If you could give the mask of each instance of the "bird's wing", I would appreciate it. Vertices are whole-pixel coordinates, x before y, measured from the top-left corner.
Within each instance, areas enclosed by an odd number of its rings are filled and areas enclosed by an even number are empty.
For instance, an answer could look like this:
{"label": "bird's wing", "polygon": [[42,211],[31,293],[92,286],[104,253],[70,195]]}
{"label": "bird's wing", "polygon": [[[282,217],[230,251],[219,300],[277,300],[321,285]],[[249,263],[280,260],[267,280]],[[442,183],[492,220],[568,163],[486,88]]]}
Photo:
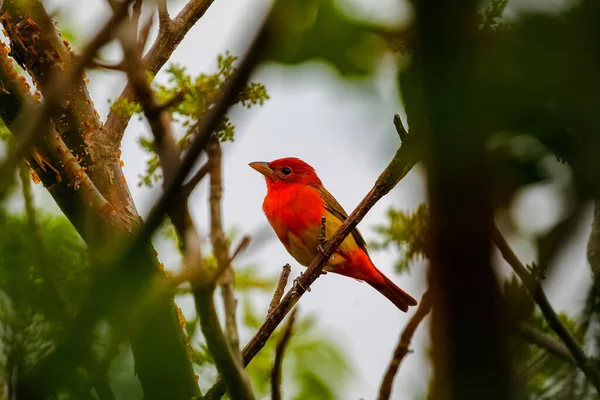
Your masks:
{"label": "bird's wing", "polygon": [[[322,186],[315,186],[315,188],[324,202],[325,208],[336,217],[343,222],[349,217],[343,208],[331,194]],[[360,233],[357,228],[354,228],[351,233],[359,247],[367,253],[367,247],[366,243],[364,239]]]}

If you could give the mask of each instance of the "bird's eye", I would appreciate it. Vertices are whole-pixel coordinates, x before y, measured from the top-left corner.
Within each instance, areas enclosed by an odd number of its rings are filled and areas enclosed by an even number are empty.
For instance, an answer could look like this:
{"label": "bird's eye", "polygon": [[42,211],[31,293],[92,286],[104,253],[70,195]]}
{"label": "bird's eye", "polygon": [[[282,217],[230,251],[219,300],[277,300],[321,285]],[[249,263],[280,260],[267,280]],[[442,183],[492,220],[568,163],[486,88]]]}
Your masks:
{"label": "bird's eye", "polygon": [[291,173],[291,169],[287,167],[283,167],[285,168],[281,168],[283,169],[281,170],[284,175],[289,175]]}

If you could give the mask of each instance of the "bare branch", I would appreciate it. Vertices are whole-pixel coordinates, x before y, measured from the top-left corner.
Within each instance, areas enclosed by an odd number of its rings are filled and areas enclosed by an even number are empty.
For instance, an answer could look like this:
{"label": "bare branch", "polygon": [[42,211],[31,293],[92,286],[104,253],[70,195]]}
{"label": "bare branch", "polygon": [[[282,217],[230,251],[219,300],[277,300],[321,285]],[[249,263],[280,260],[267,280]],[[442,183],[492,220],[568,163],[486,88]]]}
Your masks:
{"label": "bare branch", "polygon": [[401,141],[402,142],[404,142],[408,137],[408,133],[405,129],[402,123],[400,116],[397,114],[395,114],[393,119],[394,125]]}
{"label": "bare branch", "polygon": [[181,190],[183,198],[188,198],[191,194],[200,181],[209,173],[212,167],[211,160],[208,160],[194,175],[188,182],[184,184]]}
{"label": "bare branch", "polygon": [[217,261],[219,278],[225,313],[225,328],[227,340],[233,353],[239,360],[241,365],[241,356],[239,348],[239,338],[236,320],[236,312],[237,302],[234,291],[234,274],[230,259],[228,242],[223,231],[221,211],[222,189],[222,181],[221,172],[222,154],[220,145],[218,139],[214,138],[208,148],[208,156],[212,166],[210,174],[210,188],[209,195],[211,230],[210,235],[214,254]]}
{"label": "bare branch", "polygon": [[401,334],[393,356],[384,375],[379,391],[378,400],[388,400],[391,394],[394,378],[398,370],[401,363],[406,355],[409,351],[409,347],[413,336],[416,330],[425,317],[429,314],[432,305],[429,292],[426,292],[423,296],[419,305],[416,311],[407,324]]}
{"label": "bare branch", "polygon": [[[390,163],[378,178],[374,186],[348,218],[325,244],[323,251],[318,253],[305,272],[298,280],[298,284],[290,289],[276,308],[270,312],[265,321],[254,336],[244,348],[242,352],[244,365],[247,365],[264,346],[273,332],[287,314],[311,285],[321,274],[323,268],[327,261],[346,237],[366,215],[376,202],[389,192],[410,170],[416,161],[413,150],[414,140],[411,135],[401,146]],[[218,380],[215,384],[205,395],[205,399],[213,399],[220,398],[223,394],[222,382]]]}
{"label": "bare branch", "polygon": [[278,306],[284,293],[285,287],[287,284],[289,276],[291,272],[291,266],[288,264],[284,264],[277,286],[269,306],[268,313],[269,314]]}
{"label": "bare branch", "polygon": [[575,338],[560,320],[558,316],[547,298],[545,293],[538,281],[534,278],[512,250],[499,230],[495,225],[492,232],[492,240],[504,258],[523,282],[542,312],[551,329],[555,332],[568,349],[580,368],[596,389],[600,394],[600,374],[587,357]]}
{"label": "bare branch", "polygon": [[271,373],[271,394],[272,392],[271,400],[282,400],[281,387],[283,358],[285,350],[291,338],[298,308],[295,308],[291,313],[285,326],[282,336],[276,346],[275,356]]}
{"label": "bare branch", "polygon": [[252,237],[248,236],[244,236],[234,251],[230,258],[230,262],[232,262],[241,252],[247,248],[250,243]]}

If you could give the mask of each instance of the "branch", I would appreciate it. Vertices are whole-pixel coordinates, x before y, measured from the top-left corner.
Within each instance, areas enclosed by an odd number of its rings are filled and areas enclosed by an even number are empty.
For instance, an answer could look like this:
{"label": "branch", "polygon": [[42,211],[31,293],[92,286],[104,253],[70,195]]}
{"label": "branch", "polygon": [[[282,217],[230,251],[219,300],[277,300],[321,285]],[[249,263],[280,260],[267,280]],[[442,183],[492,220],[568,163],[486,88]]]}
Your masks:
{"label": "branch", "polygon": [[[265,321],[254,336],[244,348],[242,352],[244,365],[247,365],[264,346],[271,335],[284,318],[314,281],[320,276],[323,268],[327,261],[346,237],[351,232],[374,205],[380,199],[396,186],[399,181],[409,172],[416,162],[414,150],[415,141],[412,135],[399,148],[391,162],[381,174],[373,187],[357,207],[329,240],[325,244],[322,251],[317,254],[305,272],[296,280],[296,284],[290,289],[276,308],[269,313]],[[205,395],[205,399],[217,399],[223,395],[222,383],[219,379],[215,384]]]}
{"label": "branch", "polygon": [[565,345],[581,370],[600,393],[600,374],[587,357],[575,338],[560,320],[547,298],[545,293],[538,281],[534,278],[512,250],[499,230],[495,225],[492,232],[492,240],[500,251],[503,257],[524,283],[534,300],[538,305],[550,327],[558,336]]}
{"label": "branch", "polygon": [[221,292],[223,300],[225,315],[225,323],[227,339],[233,353],[237,357],[241,364],[241,358],[239,346],[239,336],[236,321],[236,312],[237,302],[234,291],[234,274],[229,255],[229,247],[222,226],[221,206],[222,194],[222,181],[221,172],[222,156],[221,147],[217,138],[214,138],[208,149],[208,156],[212,167],[210,174],[210,192],[209,196],[211,229],[210,236],[214,255],[217,261]]}
{"label": "branch", "polygon": [[195,188],[204,177],[210,172],[212,167],[211,160],[208,160],[194,175],[189,181],[182,186],[181,193],[182,197],[186,198],[190,198],[189,197]]}
{"label": "branch", "polygon": [[271,373],[271,391],[272,393],[271,400],[281,400],[282,398],[281,390],[282,372],[283,356],[288,343],[291,338],[298,308],[295,308],[290,315],[284,329],[282,336],[276,345],[275,356]]}
{"label": "branch", "polygon": [[384,375],[380,388],[378,400],[388,400],[391,394],[394,378],[403,359],[409,351],[409,347],[414,334],[419,325],[430,312],[432,304],[429,292],[426,292],[423,296],[419,305],[415,313],[411,318],[400,335],[400,339],[397,345],[392,358]]}
{"label": "branch", "polygon": [[160,25],[159,30],[163,30],[164,31],[169,29],[172,22],[168,11],[167,0],[157,0],[157,5]]}
{"label": "branch", "polygon": [[287,284],[289,276],[291,271],[291,266],[288,264],[284,264],[276,289],[274,293],[268,309],[268,314],[270,314],[279,304],[284,293],[285,287]]}
{"label": "branch", "polygon": [[224,335],[220,327],[220,323],[213,303],[214,285],[206,288],[199,288],[193,289],[196,309],[200,318],[202,331],[209,349],[214,359],[220,374],[225,378],[228,390],[229,397],[233,400],[253,400],[255,399],[249,379],[238,357],[235,356]]}
{"label": "branch", "polygon": [[558,342],[554,337],[543,332],[541,332],[526,324],[521,324],[518,328],[517,333],[522,339],[540,348],[545,350],[549,353],[573,365],[578,366],[577,362],[571,354],[566,346],[562,342]]}
{"label": "branch", "polygon": [[137,41],[139,22],[142,12],[142,6],[143,0],[135,0],[133,4],[132,11],[132,15],[130,20],[131,30],[134,35]]}
{"label": "branch", "polygon": [[[159,29],[158,37],[148,52],[144,57],[143,62],[151,77],[155,76],[162,67],[169,59],[175,50],[188,32],[201,17],[202,17],[214,0],[190,0],[178,15],[169,23],[165,23],[165,13],[166,7],[161,11],[160,1],[159,4],[159,21],[162,15],[162,25]],[[106,120],[104,129],[108,140],[114,148],[120,145],[124,132],[128,124],[130,117],[123,115],[117,111],[110,110]],[[123,90],[117,101],[132,100],[134,96],[134,89],[129,83]]]}
{"label": "branch", "polygon": [[[19,162],[25,157],[34,143],[51,132],[50,121],[55,114],[60,114],[62,101],[68,96],[76,82],[80,80],[85,67],[90,63],[98,50],[111,39],[114,29],[127,15],[127,8],[132,0],[126,0],[121,2],[110,19],[84,49],[80,57],[76,58],[65,73],[60,67],[48,69],[51,73],[47,75],[47,81],[37,79],[43,84],[42,91],[44,98],[43,106],[35,112],[27,106],[20,111],[20,116],[15,119],[17,125],[11,128],[17,138],[17,148],[8,155],[6,159],[0,166],[0,175],[5,179],[12,179]],[[3,20],[5,28],[16,37],[20,37],[20,29],[25,29],[29,26],[19,27],[11,25],[12,18],[20,14],[22,5],[19,0],[8,0],[4,2],[3,9],[9,11],[11,16]],[[27,22],[33,24],[29,28],[35,31],[40,29],[32,22]],[[4,194],[3,183],[0,188],[0,200]],[[35,4],[35,10],[43,10],[43,6]],[[19,57],[26,57],[22,53]]]}

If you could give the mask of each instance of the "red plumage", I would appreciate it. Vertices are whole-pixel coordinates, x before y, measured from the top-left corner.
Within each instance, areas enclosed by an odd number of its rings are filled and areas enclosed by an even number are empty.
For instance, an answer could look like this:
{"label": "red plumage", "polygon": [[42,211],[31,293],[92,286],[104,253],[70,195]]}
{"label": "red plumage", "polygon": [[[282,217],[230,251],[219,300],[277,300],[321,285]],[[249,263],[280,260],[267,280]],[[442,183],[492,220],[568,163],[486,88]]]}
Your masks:
{"label": "red plumage", "polygon": [[[257,162],[249,165],[264,175],[267,185],[267,193],[263,205],[263,209],[273,229],[290,254],[302,265],[308,266],[316,254],[321,227],[321,217],[326,216],[326,236],[330,238],[347,217],[347,213],[329,192],[325,189],[313,168],[302,160],[295,158],[283,158],[269,163]],[[417,301],[401,289],[374,266],[368,254],[365,242],[358,230],[354,230],[342,243],[323,269],[366,282],[392,301],[400,310],[407,312],[409,306],[416,305]]]}

